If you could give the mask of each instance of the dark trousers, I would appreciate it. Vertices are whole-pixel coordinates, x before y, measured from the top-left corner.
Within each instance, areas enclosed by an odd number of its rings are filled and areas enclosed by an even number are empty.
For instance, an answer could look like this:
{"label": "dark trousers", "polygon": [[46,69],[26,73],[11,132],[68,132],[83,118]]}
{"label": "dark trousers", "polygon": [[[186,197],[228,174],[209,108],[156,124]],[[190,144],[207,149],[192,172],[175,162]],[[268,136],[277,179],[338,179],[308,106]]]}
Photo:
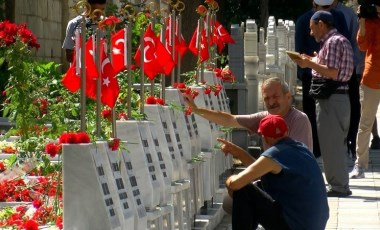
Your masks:
{"label": "dark trousers", "polygon": [[[354,158],[356,157],[356,141],[361,112],[360,105],[360,96],[359,92],[360,82],[361,76],[356,74],[354,69],[354,73],[348,83],[349,85],[349,95],[351,106],[350,128],[347,137],[347,145],[348,149],[351,153]],[[312,128],[313,144],[313,152],[316,158],[321,155],[320,150],[319,141],[317,133],[315,105],[315,100],[311,97],[309,95],[311,84],[311,73],[307,72],[303,74],[301,80],[302,80],[303,102],[303,111],[308,117],[311,123]]]}
{"label": "dark trousers", "polygon": [[310,71],[305,71],[302,76],[301,80],[302,80],[302,93],[303,102],[302,100],[303,111],[308,117],[311,124],[312,129],[313,147],[313,153],[316,158],[321,156],[321,155],[318,136],[317,130],[316,115],[316,108],[315,101],[309,94],[310,89],[311,85],[311,80],[312,76]]}
{"label": "dark trousers", "polygon": [[359,91],[360,86],[360,82],[361,76],[356,74],[354,69],[354,73],[348,83],[349,85],[349,97],[351,105],[351,109],[350,126],[349,131],[347,137],[347,145],[348,149],[351,153],[353,158],[356,158],[356,141],[361,113],[360,96],[360,89]]}
{"label": "dark trousers", "polygon": [[259,223],[267,230],[285,230],[290,229],[284,219],[281,209],[280,205],[275,201],[265,192],[256,185],[254,184],[249,184],[238,191],[234,191],[233,196],[232,226],[233,230],[245,230],[256,229]]}

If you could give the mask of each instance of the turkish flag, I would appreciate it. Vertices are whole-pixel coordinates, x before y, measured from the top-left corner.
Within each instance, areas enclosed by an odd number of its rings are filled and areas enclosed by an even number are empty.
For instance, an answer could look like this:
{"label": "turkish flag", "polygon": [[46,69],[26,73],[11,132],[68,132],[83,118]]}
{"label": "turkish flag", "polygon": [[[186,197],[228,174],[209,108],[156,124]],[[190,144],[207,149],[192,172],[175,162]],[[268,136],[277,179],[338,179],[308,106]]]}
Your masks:
{"label": "turkish flag", "polygon": [[[174,67],[174,63],[171,56],[155,34],[151,28],[151,25],[149,25],[144,35],[144,72],[150,80],[153,80],[157,74],[162,73],[168,76]],[[140,60],[141,58],[141,50],[139,46],[134,58],[138,66],[141,66]]]}
{"label": "turkish flag", "polygon": [[[200,54],[199,58],[201,63],[209,59],[208,43],[205,29],[202,29],[199,45],[200,45]],[[189,46],[189,50],[196,56],[198,56],[198,25],[196,29],[194,32],[191,40]]]}
{"label": "turkish flag", "polygon": [[125,56],[126,54],[125,45],[126,41],[124,36],[125,32],[125,28],[120,30],[117,33],[113,34],[111,39],[112,45],[112,65],[116,73],[118,73],[127,68],[125,68],[127,63],[124,63]]}
{"label": "turkish flag", "polygon": [[[96,99],[96,80],[99,75],[94,61],[93,40],[91,36],[86,43],[85,52],[86,58],[85,56],[86,61],[85,66],[86,64],[86,94],[89,98]],[[81,81],[80,75],[77,75],[76,71],[77,65],[75,58],[74,60],[67,72],[62,80],[62,84],[71,92],[75,92],[80,89]],[[75,57],[75,52],[73,56]],[[81,52],[81,48],[79,51]]]}
{"label": "turkish flag", "polygon": [[200,46],[201,44],[200,59],[201,63],[208,60],[209,58],[209,53],[208,44],[209,44],[207,40],[206,33],[206,31],[204,30],[202,30],[201,37],[201,41]]}
{"label": "turkish flag", "polygon": [[219,54],[224,48],[224,46],[226,43],[230,43],[235,44],[235,41],[224,27],[216,20],[214,25],[213,34],[213,41],[216,45],[217,44]]}
{"label": "turkish flag", "polygon": [[[175,56],[174,60],[175,64],[177,64],[178,58],[178,51],[180,54],[180,58],[182,59],[187,50],[187,45],[181,33],[180,37],[179,39],[178,32],[178,22],[176,21],[175,29],[175,33],[174,37],[175,41]],[[168,52],[168,53],[172,55],[172,44],[173,42],[171,41],[172,37],[172,30],[171,17],[168,17],[166,21],[165,41],[165,46]]]}
{"label": "turkish flag", "polygon": [[106,55],[104,47],[105,44],[104,39],[101,43],[101,74],[102,72],[101,79],[101,103],[113,108],[119,95],[120,88],[119,87],[118,81],[116,76],[118,72],[116,72],[111,64],[110,60]]}
{"label": "turkish flag", "polygon": [[[125,43],[127,42],[124,37],[125,35],[125,28],[120,30],[117,33],[113,34],[111,39],[112,45],[112,54],[111,52],[112,58],[112,65],[116,73],[118,73],[123,70],[127,69],[127,63],[123,63],[127,60],[125,58],[127,54],[126,45]],[[131,69],[134,70],[136,66],[132,65],[131,64]]]}

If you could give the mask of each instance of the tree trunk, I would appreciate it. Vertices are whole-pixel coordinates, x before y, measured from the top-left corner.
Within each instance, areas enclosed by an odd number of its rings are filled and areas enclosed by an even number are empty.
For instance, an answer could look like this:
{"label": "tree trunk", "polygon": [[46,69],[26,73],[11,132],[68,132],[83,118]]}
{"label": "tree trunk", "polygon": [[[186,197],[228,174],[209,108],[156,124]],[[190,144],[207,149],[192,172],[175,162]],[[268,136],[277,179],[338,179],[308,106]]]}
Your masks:
{"label": "tree trunk", "polygon": [[269,11],[269,0],[260,0],[260,21],[259,26],[264,28],[266,29],[268,25]]}
{"label": "tree trunk", "polygon": [[[197,20],[199,19],[199,15],[196,13],[196,9],[200,4],[204,4],[204,1],[198,0],[195,0],[191,1],[183,1],[185,4],[185,9],[182,13],[182,34],[184,38],[188,45],[194,32],[197,26]],[[187,72],[195,69],[197,63],[197,59],[192,53],[188,51],[184,56],[182,60],[181,67],[181,73]]]}

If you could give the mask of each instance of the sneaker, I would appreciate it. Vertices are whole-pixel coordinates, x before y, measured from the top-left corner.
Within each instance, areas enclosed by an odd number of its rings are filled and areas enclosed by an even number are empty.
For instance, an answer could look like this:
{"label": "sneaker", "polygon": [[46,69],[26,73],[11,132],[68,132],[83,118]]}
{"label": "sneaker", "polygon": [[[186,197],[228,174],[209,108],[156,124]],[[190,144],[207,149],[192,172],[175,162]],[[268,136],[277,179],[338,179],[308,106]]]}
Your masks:
{"label": "sneaker", "polygon": [[352,191],[350,190],[349,190],[345,192],[340,192],[330,189],[327,192],[327,196],[330,197],[346,197],[352,195]]}
{"label": "sneaker", "polygon": [[351,172],[350,174],[349,172],[349,178],[352,179],[358,179],[365,178],[365,170],[366,169],[362,168],[356,164]]}
{"label": "sneaker", "polygon": [[370,149],[375,149],[373,150],[377,149],[380,149],[380,137],[373,137],[373,139],[371,141]]}

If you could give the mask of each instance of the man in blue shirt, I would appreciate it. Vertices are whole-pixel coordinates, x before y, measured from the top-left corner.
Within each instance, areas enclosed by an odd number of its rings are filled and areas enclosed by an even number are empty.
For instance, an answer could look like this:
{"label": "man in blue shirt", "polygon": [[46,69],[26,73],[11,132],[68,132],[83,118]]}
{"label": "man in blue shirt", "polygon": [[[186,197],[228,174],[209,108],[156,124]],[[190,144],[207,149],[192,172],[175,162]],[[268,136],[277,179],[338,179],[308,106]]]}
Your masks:
{"label": "man in blue shirt", "polygon": [[[231,154],[235,157],[239,158],[247,168],[237,175],[233,175],[226,180],[226,185],[229,193],[233,198],[232,226],[234,230],[245,229],[243,230],[256,229],[259,223],[266,229],[297,229],[320,230],[325,229],[326,224],[329,217],[329,209],[324,181],[319,167],[313,155],[304,144],[293,140],[288,137],[288,127],[284,119],[277,115],[268,115],[260,121],[259,132],[262,135],[263,141],[271,147],[261,154],[259,158],[255,159],[244,153],[246,151],[239,147],[223,139],[218,139],[222,144],[222,151],[226,154]],[[261,186],[251,183],[261,178]]]}

